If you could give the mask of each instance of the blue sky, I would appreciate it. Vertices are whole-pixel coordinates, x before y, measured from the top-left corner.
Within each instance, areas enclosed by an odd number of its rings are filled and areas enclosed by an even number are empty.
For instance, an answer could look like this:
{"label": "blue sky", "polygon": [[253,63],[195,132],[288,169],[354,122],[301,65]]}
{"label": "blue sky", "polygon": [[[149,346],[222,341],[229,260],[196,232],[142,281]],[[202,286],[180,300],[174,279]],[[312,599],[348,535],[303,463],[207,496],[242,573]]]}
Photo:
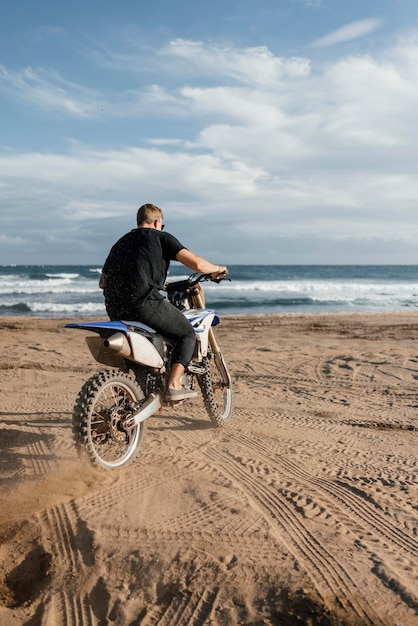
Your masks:
{"label": "blue sky", "polygon": [[70,2],[8,0],[3,4],[0,32],[0,264],[101,264],[114,240],[135,226],[136,207],[150,201],[164,209],[166,227],[187,247],[217,263],[418,263],[418,3],[414,0],[211,0],[181,0]]}

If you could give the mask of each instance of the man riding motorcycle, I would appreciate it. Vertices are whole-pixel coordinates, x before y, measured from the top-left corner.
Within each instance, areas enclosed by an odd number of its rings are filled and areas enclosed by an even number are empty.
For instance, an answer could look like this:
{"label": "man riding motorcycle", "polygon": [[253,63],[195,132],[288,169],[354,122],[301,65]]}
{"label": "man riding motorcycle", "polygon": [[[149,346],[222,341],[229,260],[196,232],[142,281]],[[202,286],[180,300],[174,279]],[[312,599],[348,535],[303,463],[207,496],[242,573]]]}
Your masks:
{"label": "man riding motorcycle", "polygon": [[113,245],[105,262],[99,284],[104,292],[106,310],[112,320],[128,320],[141,322],[151,327],[158,333],[174,342],[171,367],[166,398],[173,401],[183,400],[197,395],[196,391],[184,387],[181,383],[182,376],[192,357],[196,340],[195,332],[189,322],[160,292],[164,287],[170,262],[175,259],[192,270],[204,274],[211,274],[216,280],[227,273],[226,266],[214,264],[195,254],[182,245],[178,239],[164,230],[162,210],[153,204],[144,204],[137,211],[137,228],[124,235]]}

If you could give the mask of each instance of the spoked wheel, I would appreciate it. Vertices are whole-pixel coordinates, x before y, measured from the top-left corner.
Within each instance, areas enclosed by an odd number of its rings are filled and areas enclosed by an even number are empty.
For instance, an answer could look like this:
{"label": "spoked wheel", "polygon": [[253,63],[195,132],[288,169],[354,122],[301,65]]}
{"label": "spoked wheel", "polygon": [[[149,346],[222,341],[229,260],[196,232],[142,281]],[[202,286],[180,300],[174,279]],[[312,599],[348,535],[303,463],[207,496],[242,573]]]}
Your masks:
{"label": "spoked wheel", "polygon": [[119,370],[108,370],[96,374],[85,383],[80,392],[74,408],[73,419],[73,430],[76,446],[80,453],[85,453],[94,464],[106,469],[115,469],[131,464],[137,458],[146,430],[145,422],[129,427],[126,421],[135,411],[144,397],[141,387],[133,378]]}
{"label": "spoked wheel", "polygon": [[225,378],[214,355],[209,350],[207,356],[203,360],[203,365],[205,372],[198,376],[199,383],[204,401],[205,407],[212,423],[219,427],[224,427],[230,420],[232,408],[232,390],[231,385]]}

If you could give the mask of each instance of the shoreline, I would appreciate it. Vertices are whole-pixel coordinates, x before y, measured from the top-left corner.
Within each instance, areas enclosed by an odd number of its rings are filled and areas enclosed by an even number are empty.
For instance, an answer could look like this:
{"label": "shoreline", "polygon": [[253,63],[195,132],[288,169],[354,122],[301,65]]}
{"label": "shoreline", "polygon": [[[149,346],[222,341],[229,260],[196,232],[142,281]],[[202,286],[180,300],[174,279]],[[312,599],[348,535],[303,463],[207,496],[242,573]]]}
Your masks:
{"label": "shoreline", "polygon": [[[377,310],[359,311],[326,311],[316,312],[312,311],[296,312],[255,313],[243,314],[220,314],[221,319],[226,319],[236,318],[241,319],[265,317],[271,318],[290,317],[294,317],[341,316],[397,316],[418,316],[418,308],[412,311],[408,310],[381,311]],[[38,320],[55,321],[94,320],[100,320],[109,319],[107,315],[89,316],[75,316],[65,315],[52,317],[48,316],[36,315],[0,314],[0,321],[3,319],[24,319],[28,320],[33,319]]]}
{"label": "shoreline", "polygon": [[[317,322],[334,320],[336,323],[344,321],[357,322],[361,324],[370,323],[401,325],[409,324],[413,326],[418,325],[418,312],[391,312],[370,311],[366,312],[352,312],[290,313],[275,313],[243,315],[220,315],[220,322],[215,328],[215,332],[233,324],[243,326],[261,322],[280,326],[313,321]],[[27,328],[38,324],[43,327],[64,327],[66,323],[87,321],[110,321],[107,316],[88,317],[66,316],[53,318],[40,316],[0,315],[0,329],[12,326]]]}

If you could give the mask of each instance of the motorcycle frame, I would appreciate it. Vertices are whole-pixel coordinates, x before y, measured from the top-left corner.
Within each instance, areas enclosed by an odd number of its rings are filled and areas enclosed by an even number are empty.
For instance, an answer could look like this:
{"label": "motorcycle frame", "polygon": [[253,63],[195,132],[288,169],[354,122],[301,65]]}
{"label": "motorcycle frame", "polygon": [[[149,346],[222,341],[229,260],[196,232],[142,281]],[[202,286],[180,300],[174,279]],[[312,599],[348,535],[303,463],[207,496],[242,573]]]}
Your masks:
{"label": "motorcycle frame", "polygon": [[[95,331],[96,336],[86,337],[86,343],[94,359],[98,362],[121,370],[125,372],[129,372],[129,361],[148,367],[157,375],[162,376],[166,371],[164,359],[151,341],[160,337],[154,330],[139,322],[127,321],[71,323],[66,327]],[[205,301],[204,292],[200,284],[195,284],[187,297],[187,303],[194,308],[184,308],[182,311],[194,328],[196,335],[196,347],[193,359],[196,363],[201,363],[208,353],[209,345],[225,384],[231,385],[231,379],[211,326],[219,324],[219,319],[214,311],[205,308]],[[162,405],[160,395],[152,393],[145,400],[137,412],[127,420],[126,427],[131,428],[139,424],[158,411]]]}

